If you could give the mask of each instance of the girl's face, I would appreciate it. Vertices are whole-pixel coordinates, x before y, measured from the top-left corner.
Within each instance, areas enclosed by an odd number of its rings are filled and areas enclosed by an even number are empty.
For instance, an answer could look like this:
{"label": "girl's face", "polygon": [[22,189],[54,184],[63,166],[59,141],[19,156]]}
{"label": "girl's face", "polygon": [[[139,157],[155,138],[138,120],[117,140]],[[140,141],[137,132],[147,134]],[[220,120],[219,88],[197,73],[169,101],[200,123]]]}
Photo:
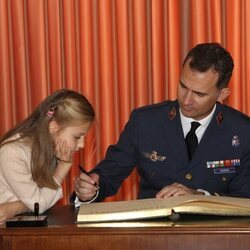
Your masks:
{"label": "girl's face", "polygon": [[70,147],[71,151],[74,152],[78,151],[82,148],[84,148],[84,139],[87,133],[90,128],[92,123],[90,122],[86,122],[82,124],[77,125],[73,125],[62,127],[55,121],[51,121],[49,126],[52,136],[53,140],[55,143],[57,139],[61,139],[61,140],[66,142],[67,146]]}

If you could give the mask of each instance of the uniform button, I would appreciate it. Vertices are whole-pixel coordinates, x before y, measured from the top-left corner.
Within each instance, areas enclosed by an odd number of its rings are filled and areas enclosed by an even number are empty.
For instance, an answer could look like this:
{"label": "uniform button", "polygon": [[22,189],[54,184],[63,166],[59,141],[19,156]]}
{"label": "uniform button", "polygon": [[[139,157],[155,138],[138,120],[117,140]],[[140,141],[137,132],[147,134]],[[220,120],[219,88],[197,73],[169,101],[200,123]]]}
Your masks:
{"label": "uniform button", "polygon": [[155,172],[153,170],[151,173],[152,176],[155,176]]}
{"label": "uniform button", "polygon": [[227,181],[227,179],[224,175],[222,178],[222,181]]}
{"label": "uniform button", "polygon": [[191,173],[187,173],[186,176],[185,176],[187,180],[191,180],[192,178],[192,174]]}

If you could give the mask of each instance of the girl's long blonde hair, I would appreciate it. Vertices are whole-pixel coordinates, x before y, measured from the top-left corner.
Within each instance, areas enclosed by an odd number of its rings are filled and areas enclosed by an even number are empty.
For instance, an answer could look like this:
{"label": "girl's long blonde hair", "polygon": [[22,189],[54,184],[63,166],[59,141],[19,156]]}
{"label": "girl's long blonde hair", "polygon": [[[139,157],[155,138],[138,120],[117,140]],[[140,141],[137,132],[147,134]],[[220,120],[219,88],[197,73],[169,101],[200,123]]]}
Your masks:
{"label": "girl's long blonde hair", "polygon": [[[11,142],[22,139],[28,139],[32,142],[31,155],[31,167],[32,177],[39,187],[46,187],[54,189],[58,189],[58,185],[54,180],[53,176],[56,165],[56,161],[54,155],[54,146],[51,135],[49,131],[49,122],[53,119],[61,126],[66,126],[75,122],[82,123],[89,122],[93,122],[95,118],[95,113],[92,106],[86,97],[77,92],[66,89],[61,89],[44,99],[31,115],[18,125],[6,133],[0,140],[0,147]],[[18,134],[21,136],[17,139],[10,139],[14,134]]]}

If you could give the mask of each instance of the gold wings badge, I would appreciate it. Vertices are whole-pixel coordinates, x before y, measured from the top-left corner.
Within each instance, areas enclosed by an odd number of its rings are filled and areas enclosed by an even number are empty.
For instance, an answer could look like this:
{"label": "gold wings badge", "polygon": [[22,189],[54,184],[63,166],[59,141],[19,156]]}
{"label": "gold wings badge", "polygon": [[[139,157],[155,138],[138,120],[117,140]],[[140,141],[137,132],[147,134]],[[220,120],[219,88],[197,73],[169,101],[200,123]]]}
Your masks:
{"label": "gold wings badge", "polygon": [[151,153],[145,152],[143,152],[143,154],[144,156],[152,161],[164,161],[166,158],[166,156],[164,156],[158,155],[157,151],[152,151]]}

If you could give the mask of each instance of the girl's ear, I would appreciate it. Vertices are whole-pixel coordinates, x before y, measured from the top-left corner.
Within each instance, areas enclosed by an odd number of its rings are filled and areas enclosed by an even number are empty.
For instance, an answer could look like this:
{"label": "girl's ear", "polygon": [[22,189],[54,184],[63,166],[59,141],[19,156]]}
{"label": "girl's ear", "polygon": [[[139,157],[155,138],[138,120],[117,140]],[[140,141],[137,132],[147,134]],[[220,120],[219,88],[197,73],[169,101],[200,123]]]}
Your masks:
{"label": "girl's ear", "polygon": [[52,135],[57,133],[59,131],[60,127],[60,125],[55,121],[53,120],[49,122],[49,131]]}
{"label": "girl's ear", "polygon": [[217,99],[218,102],[223,103],[223,99],[224,100],[229,96],[230,92],[231,92],[229,88],[223,88],[220,92],[219,97]]}

